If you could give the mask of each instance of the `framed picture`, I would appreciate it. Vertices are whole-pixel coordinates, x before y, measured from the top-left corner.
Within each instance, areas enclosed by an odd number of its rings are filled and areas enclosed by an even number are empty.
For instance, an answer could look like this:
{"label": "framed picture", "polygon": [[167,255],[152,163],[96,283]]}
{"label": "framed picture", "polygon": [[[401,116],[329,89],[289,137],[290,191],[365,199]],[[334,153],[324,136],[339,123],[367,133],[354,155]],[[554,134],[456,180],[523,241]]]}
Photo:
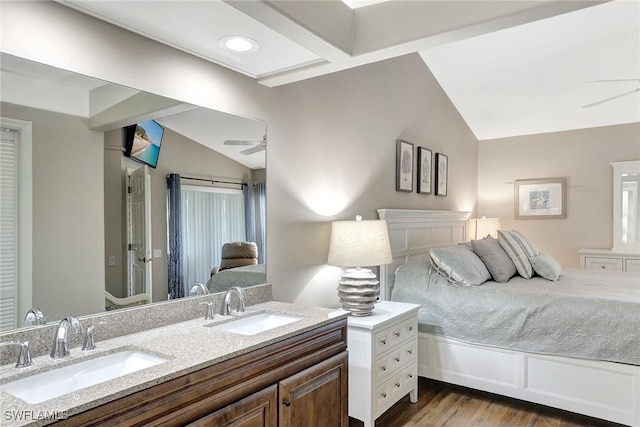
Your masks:
{"label": "framed picture", "polygon": [[432,151],[423,147],[417,147],[417,192],[423,194],[431,194],[432,159]]}
{"label": "framed picture", "polygon": [[515,213],[515,219],[553,219],[566,218],[566,179],[562,178],[547,178],[543,179],[515,180],[514,193],[515,203],[514,207]]}
{"label": "framed picture", "polygon": [[413,191],[413,178],[414,174],[413,169],[413,144],[402,140],[397,140],[396,159],[396,191],[411,192]]}
{"label": "framed picture", "polygon": [[447,196],[448,180],[448,157],[441,153],[436,153],[435,156],[436,167],[435,170],[435,195],[440,196]]}

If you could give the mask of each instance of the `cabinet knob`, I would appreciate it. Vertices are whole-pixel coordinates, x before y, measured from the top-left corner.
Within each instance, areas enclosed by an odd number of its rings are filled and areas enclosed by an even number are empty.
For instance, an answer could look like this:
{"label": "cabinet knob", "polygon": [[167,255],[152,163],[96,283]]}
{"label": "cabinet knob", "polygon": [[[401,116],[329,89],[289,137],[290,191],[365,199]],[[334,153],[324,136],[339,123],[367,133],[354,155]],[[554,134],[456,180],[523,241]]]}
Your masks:
{"label": "cabinet knob", "polygon": [[409,379],[410,378],[413,378],[413,374],[408,374]]}
{"label": "cabinet knob", "polygon": [[379,341],[384,345],[386,344],[386,339],[382,339],[382,340]]}
{"label": "cabinet knob", "polygon": [[414,350],[411,349],[407,350],[408,354],[410,354],[410,355],[414,352],[412,351]]}
{"label": "cabinet knob", "polygon": [[398,389],[401,385],[400,383],[396,383],[395,385]]}
{"label": "cabinet knob", "polygon": [[413,330],[413,326],[409,326],[408,330],[411,331]]}
{"label": "cabinet knob", "polygon": [[396,337],[400,337],[401,333],[398,331],[399,332],[395,332],[394,334]]}
{"label": "cabinet knob", "polygon": [[386,371],[386,366],[382,366],[379,368],[383,371]]}
{"label": "cabinet knob", "polygon": [[291,401],[288,399],[283,399],[283,402],[282,402],[284,406],[289,407],[291,405]]}
{"label": "cabinet knob", "polygon": [[400,357],[394,357],[394,359],[396,362],[400,362]]}
{"label": "cabinet knob", "polygon": [[383,392],[381,395],[384,399],[385,398],[387,397],[387,394]]}

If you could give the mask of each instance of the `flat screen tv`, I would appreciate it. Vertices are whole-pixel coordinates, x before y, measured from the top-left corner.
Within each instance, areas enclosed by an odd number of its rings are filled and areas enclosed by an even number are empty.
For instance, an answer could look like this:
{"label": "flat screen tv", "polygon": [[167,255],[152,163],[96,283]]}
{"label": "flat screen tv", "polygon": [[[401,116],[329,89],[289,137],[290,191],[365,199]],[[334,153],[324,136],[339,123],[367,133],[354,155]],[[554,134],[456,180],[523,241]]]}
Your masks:
{"label": "flat screen tv", "polygon": [[155,168],[157,164],[164,131],[163,127],[153,120],[148,120],[136,124],[125,127],[125,155],[137,161]]}

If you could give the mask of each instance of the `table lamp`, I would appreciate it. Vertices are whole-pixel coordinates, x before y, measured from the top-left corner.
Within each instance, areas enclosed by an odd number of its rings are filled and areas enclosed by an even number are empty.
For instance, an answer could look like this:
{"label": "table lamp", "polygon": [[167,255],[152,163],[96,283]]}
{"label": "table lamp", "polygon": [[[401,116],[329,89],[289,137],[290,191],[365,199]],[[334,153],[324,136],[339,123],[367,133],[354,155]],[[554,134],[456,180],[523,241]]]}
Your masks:
{"label": "table lamp", "polygon": [[345,267],[354,267],[346,270],[339,283],[338,290],[338,295],[343,308],[355,316],[367,316],[371,314],[380,291],[379,282],[372,271],[361,266],[373,266],[392,263],[392,257],[386,221],[380,220],[363,220],[359,214],[354,221],[336,221],[332,223],[332,227],[328,261],[330,265]]}
{"label": "table lamp", "polygon": [[482,239],[488,236],[496,238],[498,237],[497,232],[500,228],[500,218],[487,218],[483,216],[482,218],[474,219],[469,219],[469,233],[468,235],[470,240],[475,240]]}

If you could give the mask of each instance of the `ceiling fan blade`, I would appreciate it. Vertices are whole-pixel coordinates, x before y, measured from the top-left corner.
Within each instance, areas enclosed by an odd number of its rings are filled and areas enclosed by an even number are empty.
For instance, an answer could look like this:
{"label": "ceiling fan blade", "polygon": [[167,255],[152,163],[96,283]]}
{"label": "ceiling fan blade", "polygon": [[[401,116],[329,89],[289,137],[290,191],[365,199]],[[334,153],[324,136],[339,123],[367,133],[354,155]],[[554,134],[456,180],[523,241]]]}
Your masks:
{"label": "ceiling fan blade", "polygon": [[250,155],[258,152],[263,151],[266,149],[266,146],[262,145],[258,145],[258,146],[247,149],[240,152],[240,154],[246,155]]}
{"label": "ceiling fan blade", "polygon": [[610,82],[631,82],[629,81],[636,82],[640,82],[640,78],[635,78],[637,79],[614,79],[598,80],[590,81],[586,83],[591,83]]}
{"label": "ceiling fan blade", "polygon": [[625,92],[621,94],[608,98],[598,101],[594,103],[583,106],[582,108],[588,108],[608,102],[618,98],[624,97],[624,96],[635,93],[639,91],[640,91],[640,88],[631,91]]}
{"label": "ceiling fan blade", "polygon": [[222,144],[227,145],[254,145],[259,144],[262,142],[260,141],[240,140],[227,140]]}

